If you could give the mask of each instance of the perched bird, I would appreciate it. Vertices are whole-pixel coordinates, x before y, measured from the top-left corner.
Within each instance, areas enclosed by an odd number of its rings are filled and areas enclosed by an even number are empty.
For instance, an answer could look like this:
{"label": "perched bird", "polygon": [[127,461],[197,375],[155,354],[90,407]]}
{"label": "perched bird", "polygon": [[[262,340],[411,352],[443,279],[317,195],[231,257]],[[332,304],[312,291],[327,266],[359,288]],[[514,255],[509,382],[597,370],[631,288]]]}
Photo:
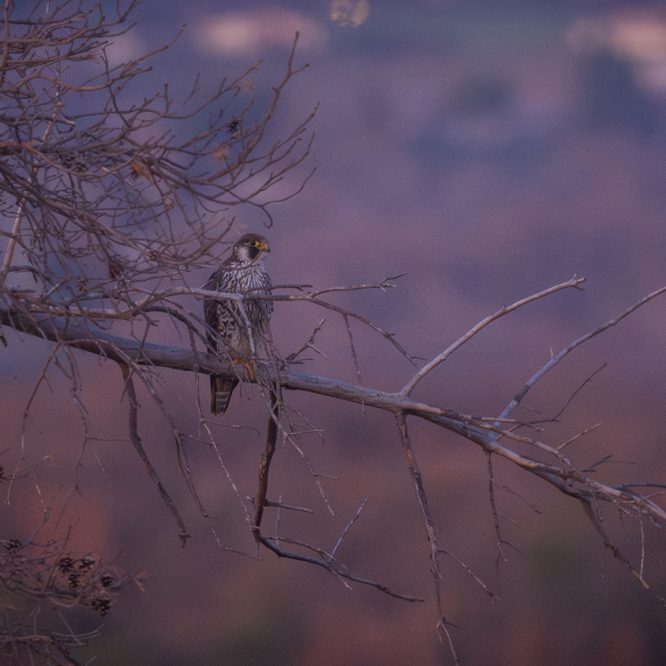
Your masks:
{"label": "perched bird", "polygon": [[[204,303],[204,314],[208,329],[208,347],[211,352],[224,355],[235,363],[244,364],[248,374],[252,373],[252,360],[256,355],[259,345],[265,346],[273,307],[269,299],[243,300],[244,317],[239,302],[228,299],[205,298]],[[206,290],[264,296],[270,294],[271,281],[262,261],[263,255],[270,250],[268,241],[259,234],[249,233],[242,236],[234,245],[231,254],[211,276],[205,286]],[[227,410],[232,393],[239,381],[237,378],[220,375],[211,375],[211,413],[220,414]]]}

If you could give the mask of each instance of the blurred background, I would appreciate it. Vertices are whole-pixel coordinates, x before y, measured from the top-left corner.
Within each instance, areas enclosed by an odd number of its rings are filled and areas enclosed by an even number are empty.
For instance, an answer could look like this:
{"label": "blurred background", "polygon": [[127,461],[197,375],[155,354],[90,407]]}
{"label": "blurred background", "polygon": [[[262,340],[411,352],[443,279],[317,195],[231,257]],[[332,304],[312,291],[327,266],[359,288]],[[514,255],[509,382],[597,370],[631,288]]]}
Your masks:
{"label": "blurred background", "polygon": [[[157,59],[148,80],[186,92],[197,71],[210,87],[261,60],[250,79],[260,105],[282,74],[295,31],[300,33],[297,62],[310,64],[287,89],[273,129],[280,136],[317,106],[314,147],[307,165],[287,177],[283,192],[290,193],[313,166],[317,171],[299,195],[273,207],[273,228],[254,210],[235,210],[238,232],[263,229],[273,248],[267,264],[275,283],[331,286],[370,283],[404,272],[395,290],[343,293],[334,300],[391,330],[411,353],[429,359],[498,307],[578,274],[587,278],[584,291],[561,293],[492,325],[419,386],[416,396],[444,408],[485,415],[497,414],[551,354],[666,283],[666,16],[662,3],[399,0],[306,0],[281,3],[215,0],[171,3],[141,0],[133,30],[115,42],[115,57],[127,60],[159,46],[184,27],[173,48]],[[87,424],[69,396],[70,382],[55,370],[34,400],[21,442],[23,413],[49,353],[47,344],[14,336],[2,357],[3,457],[35,466],[0,510],[3,533],[27,536],[49,515],[42,536],[71,530],[70,545],[98,551],[132,571],[146,571],[145,592],[128,590],[104,622],[102,637],[76,654],[86,664],[179,664],[435,664],[449,658],[437,639],[425,530],[391,417],[307,395],[288,395],[290,404],[324,434],[303,438],[303,452],[321,478],[325,501],[299,453],[287,445],[277,455],[270,496],[313,508],[313,515],[282,515],[280,531],[329,549],[366,497],[368,503],[338,553],[353,572],[426,600],[412,605],[356,585],[351,590],[320,570],[254,552],[240,498],[253,495],[265,424],[264,400],[250,387],[236,393],[231,411],[214,425],[220,456],[201,446],[190,451],[195,482],[213,518],[201,518],[179,472],[171,428],[147,394],[142,394],[141,436],[194,536],[183,550],[178,531],[126,437],[127,408],[117,368],[81,355],[81,397],[87,409]],[[457,562],[444,558],[443,605],[465,664],[666,664],[666,618],[663,607],[609,554],[579,508],[536,480],[497,462],[498,482],[512,491],[497,493],[504,536],[511,542],[498,569],[484,455],[472,443],[415,422],[412,433],[443,547],[474,570],[499,597],[492,601]],[[599,422],[600,426],[569,450],[581,467],[613,455],[600,474],[603,481],[666,481],[666,311],[662,297],[574,353],[531,393],[522,416],[555,414],[590,373],[607,364],[543,438],[555,445]],[[272,325],[277,346],[285,355],[300,346],[323,316],[327,320],[317,343],[324,357],[313,356],[301,369],[358,382],[343,323],[310,305],[278,304]],[[384,339],[355,326],[363,383],[384,390],[398,390],[414,370]],[[194,392],[208,386],[180,373],[161,371],[158,384],[180,430],[197,433]],[[666,540],[648,523],[644,527],[646,575],[662,595],[666,592]],[[607,515],[607,526],[637,564],[641,556],[641,529],[625,516]],[[77,619],[92,629],[100,620],[91,611]],[[192,287],[204,283],[207,272],[191,276]]]}

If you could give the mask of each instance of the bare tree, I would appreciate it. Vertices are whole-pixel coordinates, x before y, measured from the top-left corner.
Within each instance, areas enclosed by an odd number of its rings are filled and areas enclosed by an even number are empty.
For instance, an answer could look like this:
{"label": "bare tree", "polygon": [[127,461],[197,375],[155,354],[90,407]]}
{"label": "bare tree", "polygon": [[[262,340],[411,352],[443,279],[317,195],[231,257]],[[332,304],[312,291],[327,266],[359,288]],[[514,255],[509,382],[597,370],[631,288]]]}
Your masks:
{"label": "bare tree", "polygon": [[[296,43],[266,105],[261,109],[254,100],[252,79],[258,64],[206,91],[197,77],[181,100],[166,86],[149,95],[141,85],[152,61],[163,49],[122,61],[116,53],[117,43],[132,27],[132,15],[139,2],[118,3],[108,15],[108,3],[71,0],[23,2],[3,1],[0,55],[0,231],[3,241],[0,275],[3,323],[17,330],[52,325],[63,330],[81,325],[95,336],[120,325],[136,341],[147,341],[160,316],[174,320],[194,339],[204,334],[200,317],[188,314],[168,290],[187,291],[185,273],[211,264],[233,223],[232,210],[241,204],[259,209],[270,227],[271,189],[306,158],[313,138],[307,127],[313,113],[307,113],[285,137],[271,137],[271,123],[284,89],[302,68],[294,65]],[[59,605],[90,605],[102,614],[110,609],[112,586],[101,582],[104,594],[97,593],[98,582],[111,580],[106,570],[99,574],[96,558],[83,572],[63,544],[41,543],[38,536],[25,542],[9,536],[3,547],[1,585],[9,595],[16,592]],[[11,613],[0,636],[3,653],[21,656],[21,646],[70,664],[69,646],[82,642],[83,636],[61,634]],[[134,378],[138,365],[121,351],[112,355],[124,373],[130,410],[128,435],[166,499],[170,501],[142,447],[138,434]],[[57,367],[72,380],[72,397],[78,401],[77,359],[58,332],[52,352],[28,403],[47,380],[49,367]],[[12,472],[3,472],[9,491],[26,474],[19,459]],[[137,376],[151,387],[152,373],[141,370]],[[294,188],[295,194],[308,178],[307,173]],[[78,402],[83,420],[87,418],[83,401]],[[94,345],[98,354],[107,355],[101,346]],[[86,585],[77,578],[86,573]]]}
{"label": "bare tree", "polygon": [[[362,518],[362,502],[333,546],[308,543],[266,525],[267,512],[311,511],[270,495],[270,469],[280,443],[298,450],[318,485],[320,476],[299,447],[300,435],[313,424],[289,405],[288,391],[300,391],[390,412],[413,484],[427,539],[439,634],[448,643],[453,660],[459,661],[445,613],[446,599],[441,586],[444,557],[454,557],[441,542],[408,425],[419,418],[466,440],[487,454],[489,509],[494,519],[498,559],[506,545],[497,508],[494,460],[502,459],[580,504],[603,543],[645,588],[649,588],[642,561],[634,564],[604,527],[603,516],[610,508],[639,522],[665,523],[666,513],[655,494],[664,484],[645,482],[605,483],[602,462],[582,467],[568,452],[588,431],[576,433],[565,442],[553,442],[547,427],[561,419],[577,390],[548,419],[517,416],[525,396],[573,351],[666,292],[661,287],[549,357],[498,415],[463,414],[413,397],[414,389],[480,332],[499,319],[561,291],[580,289],[584,280],[578,276],[523,298],[489,316],[423,364],[391,334],[363,315],[341,307],[330,297],[342,291],[392,289],[400,275],[371,283],[318,289],[308,285],[276,285],[270,299],[285,306],[302,301],[340,318],[348,336],[350,354],[357,370],[358,383],[303,373],[296,368],[306,351],[317,351],[318,326],[288,355],[269,345],[268,358],[255,359],[252,373],[226,359],[204,352],[206,332],[200,313],[203,297],[234,299],[240,306],[259,295],[219,294],[190,283],[192,270],[212,265],[235,222],[229,211],[240,205],[259,208],[271,226],[272,189],[305,161],[312,143],[309,112],[282,139],[271,136],[271,125],[284,90],[303,67],[296,64],[297,38],[266,107],[258,110],[248,82],[255,68],[221,84],[211,95],[200,90],[198,79],[183,103],[177,102],[167,87],[149,97],[135,93],[153,53],[125,63],[113,60],[113,42],[128,30],[136,2],[108,17],[100,4],[37,1],[29,10],[5,0],[0,78],[0,186],[3,241],[0,323],[19,334],[40,337],[52,350],[29,403],[53,366],[68,376],[77,397],[78,363],[83,353],[93,354],[120,368],[128,410],[127,435],[176,522],[184,544],[190,535],[182,513],[157,473],[141,441],[136,383],[142,384],[172,426],[180,469],[197,506],[207,516],[188,462],[186,438],[205,440],[217,452],[211,418],[198,402],[198,433],[186,433],[162,400],[158,380],[161,369],[232,375],[260,386],[266,397],[266,445],[259,464],[256,492],[247,500],[238,493],[258,549],[322,568],[342,581],[368,585],[399,599],[416,602],[418,597],[353,573],[337,556],[350,529]],[[369,330],[413,365],[413,373],[397,393],[363,385],[354,331],[360,326]],[[26,551],[13,544],[5,558],[28,568],[27,578],[44,581],[49,595],[54,578],[38,573],[45,569],[62,575],[63,554],[53,547],[33,567]],[[183,342],[176,347],[164,341],[167,323],[178,331]],[[23,472],[21,460],[3,477],[10,488]],[[490,594],[489,588],[467,564],[459,563]],[[41,632],[38,645],[55,644],[52,634]],[[96,595],[78,595],[75,600],[95,606]],[[295,196],[310,176],[306,171],[289,196]],[[8,642],[21,640],[19,631],[8,631]]]}

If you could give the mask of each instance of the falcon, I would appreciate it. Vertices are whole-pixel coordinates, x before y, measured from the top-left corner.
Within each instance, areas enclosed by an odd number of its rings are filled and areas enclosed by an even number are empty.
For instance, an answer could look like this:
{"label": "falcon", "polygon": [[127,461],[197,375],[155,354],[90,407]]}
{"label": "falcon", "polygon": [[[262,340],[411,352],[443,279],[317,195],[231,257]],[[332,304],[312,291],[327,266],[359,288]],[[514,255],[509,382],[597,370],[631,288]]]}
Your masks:
{"label": "falcon", "polygon": [[[209,351],[216,354],[222,354],[234,362],[244,365],[248,374],[252,375],[252,360],[256,355],[259,343],[266,345],[273,302],[267,299],[245,300],[241,303],[230,299],[204,298],[204,315],[208,330],[207,340]],[[211,276],[205,286],[205,290],[251,295],[271,295],[271,281],[262,261],[264,254],[271,251],[268,242],[262,235],[249,233],[242,236],[234,245],[231,254]],[[211,413],[220,414],[227,410],[232,393],[240,379],[226,375],[211,375]]]}

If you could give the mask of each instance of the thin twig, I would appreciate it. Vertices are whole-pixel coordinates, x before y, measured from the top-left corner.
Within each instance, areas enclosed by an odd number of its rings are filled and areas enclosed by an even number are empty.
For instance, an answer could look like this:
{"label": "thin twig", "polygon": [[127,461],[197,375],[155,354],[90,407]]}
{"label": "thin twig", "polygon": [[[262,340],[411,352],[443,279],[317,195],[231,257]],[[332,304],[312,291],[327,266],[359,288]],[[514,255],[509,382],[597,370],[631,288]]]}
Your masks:
{"label": "thin twig", "polygon": [[321,558],[317,558],[294,551],[290,551],[280,548],[276,543],[274,538],[262,536],[261,543],[279,557],[298,561],[316,566],[325,569],[340,579],[360,584],[366,586],[372,587],[387,595],[404,601],[413,602],[422,602],[423,599],[394,591],[385,584],[352,574],[337,564],[335,560],[329,557]]}
{"label": "thin twig", "polygon": [[335,557],[337,551],[341,545],[344,539],[347,535],[353,526],[360,517],[361,513],[368,501],[367,497],[363,499],[363,500],[357,509],[354,515],[347,524],[338,538],[331,552],[331,556]]}
{"label": "thin twig", "polygon": [[430,548],[430,562],[436,602],[437,614],[437,627],[440,638],[445,639],[448,644],[451,655],[455,664],[459,664],[458,657],[443,610],[443,602],[441,592],[442,573],[439,561],[439,554],[444,551],[439,547],[437,533],[429,506],[429,502],[418,463],[412,446],[408,431],[404,412],[394,414],[404,455],[407,461],[408,469],[413,481]]}
{"label": "thin twig", "polygon": [[532,387],[550,370],[565,358],[569,353],[589,340],[616,325],[639,308],[663,294],[666,293],[666,285],[652,292],[638,301],[610,320],[589,332],[581,336],[563,348],[535,373],[499,415],[500,419],[508,418],[524,398]]}
{"label": "thin twig", "polygon": [[268,421],[265,448],[262,454],[259,467],[258,486],[255,501],[255,511],[253,525],[253,532],[258,545],[262,542],[262,533],[261,529],[264,510],[268,503],[267,498],[270,469],[271,464],[276,447],[278,430],[278,421],[279,417],[278,408],[279,406],[276,394],[271,391],[270,402],[270,412],[268,417]]}
{"label": "thin twig", "polygon": [[400,393],[405,396],[410,395],[413,390],[429,373],[446,360],[456,351],[487,326],[498,319],[528,304],[551,295],[562,290],[572,288],[578,288],[586,280],[575,276],[567,281],[526,297],[508,306],[503,307],[491,315],[484,318],[457,340],[427,363],[405,384]]}
{"label": "thin twig", "polygon": [[179,536],[183,547],[190,536],[178,509],[169,494],[164,487],[143,446],[138,431],[138,402],[129,366],[119,363],[123,377],[129,406],[129,419],[128,428],[130,441],[141,459],[147,472],[157,487],[164,503],[174,517],[180,529]]}

